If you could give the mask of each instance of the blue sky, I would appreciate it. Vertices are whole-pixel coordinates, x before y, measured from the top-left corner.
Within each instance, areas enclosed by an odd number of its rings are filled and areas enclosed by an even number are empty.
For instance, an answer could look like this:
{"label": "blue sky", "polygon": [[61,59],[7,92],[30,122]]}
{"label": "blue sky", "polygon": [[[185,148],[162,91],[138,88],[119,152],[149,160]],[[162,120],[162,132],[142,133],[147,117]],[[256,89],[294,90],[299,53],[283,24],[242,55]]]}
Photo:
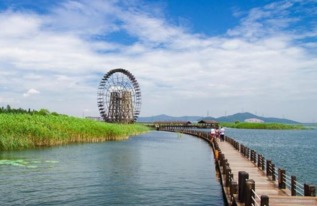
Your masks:
{"label": "blue sky", "polygon": [[259,0],[219,1],[195,0],[146,0],[121,1],[117,0],[72,0],[55,1],[43,0],[0,0],[0,105],[36,109],[44,108],[61,113],[77,116],[87,115],[92,116],[99,116],[96,100],[97,87],[104,73],[115,68],[123,68],[129,70],[137,79],[142,89],[142,101],[141,116],[164,114],[176,116],[191,115],[208,115],[216,117],[239,112],[250,112],[265,116],[283,117],[303,122],[316,122],[317,84],[317,0],[285,0],[279,1]]}

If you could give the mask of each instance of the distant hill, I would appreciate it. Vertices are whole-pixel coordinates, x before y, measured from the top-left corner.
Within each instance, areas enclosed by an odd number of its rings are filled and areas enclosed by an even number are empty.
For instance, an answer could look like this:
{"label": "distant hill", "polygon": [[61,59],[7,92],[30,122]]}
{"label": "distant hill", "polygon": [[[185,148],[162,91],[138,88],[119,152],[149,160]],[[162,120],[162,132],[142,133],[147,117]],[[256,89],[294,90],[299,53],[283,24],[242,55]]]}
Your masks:
{"label": "distant hill", "polygon": [[[286,123],[284,124],[293,124],[300,123],[295,121],[283,118],[265,117],[258,116],[248,112],[244,112],[246,113],[238,113],[231,115],[216,118],[216,121],[221,122],[233,122],[238,121],[243,122],[247,119],[249,119],[253,118],[262,120],[265,122]],[[203,118],[205,119],[209,119],[210,118]],[[211,119],[215,119],[213,118],[212,118]]]}
{"label": "distant hill", "polygon": [[187,116],[177,117],[169,116],[164,114],[155,116],[147,117],[140,117],[138,118],[138,122],[146,122],[167,121],[189,121],[193,122],[203,120],[201,119],[208,120],[215,120],[219,122],[233,122],[238,121],[243,122],[247,119],[249,119],[253,118],[262,120],[265,122],[273,122],[278,123],[293,124],[300,123],[295,121],[283,118],[265,117],[258,116],[248,112],[244,112],[246,113],[237,113],[232,115],[224,116],[217,118],[212,117],[192,116]]}

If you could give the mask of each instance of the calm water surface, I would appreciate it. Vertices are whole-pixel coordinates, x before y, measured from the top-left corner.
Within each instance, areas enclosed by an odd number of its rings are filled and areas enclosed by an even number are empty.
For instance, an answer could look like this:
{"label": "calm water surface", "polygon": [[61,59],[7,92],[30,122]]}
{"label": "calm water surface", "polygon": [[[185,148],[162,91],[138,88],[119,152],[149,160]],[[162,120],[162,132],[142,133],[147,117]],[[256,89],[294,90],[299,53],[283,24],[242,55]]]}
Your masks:
{"label": "calm water surface", "polygon": [[291,176],[292,175],[296,176],[299,182],[311,184],[317,186],[317,129],[307,130],[266,130],[234,129],[226,128],[226,135],[233,138],[252,149],[263,155],[267,159],[271,159],[275,163],[277,167],[285,169],[287,175]]}
{"label": "calm water surface", "polygon": [[109,142],[94,144],[80,144],[42,149],[0,153],[0,205],[216,205],[223,205],[223,199],[220,185],[216,177],[213,155],[209,146],[201,140],[190,136],[164,132],[150,132],[150,133],[137,136],[121,142]]}

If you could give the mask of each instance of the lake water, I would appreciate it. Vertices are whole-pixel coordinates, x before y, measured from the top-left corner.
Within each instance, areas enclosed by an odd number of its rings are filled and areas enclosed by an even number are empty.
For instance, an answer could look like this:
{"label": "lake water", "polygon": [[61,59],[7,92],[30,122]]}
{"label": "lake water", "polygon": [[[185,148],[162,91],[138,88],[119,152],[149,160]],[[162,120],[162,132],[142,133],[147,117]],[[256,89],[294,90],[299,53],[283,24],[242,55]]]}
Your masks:
{"label": "lake water", "polygon": [[186,135],[164,132],[152,132],[136,136],[126,141],[97,143],[79,144],[40,149],[9,152],[0,152],[0,205],[136,205],[223,205],[222,189],[216,177],[213,157],[210,146],[200,139]]}
{"label": "lake water", "polygon": [[237,129],[226,128],[226,135],[233,138],[243,144],[263,155],[267,159],[271,159],[273,163],[275,163],[278,168],[284,168],[288,176],[293,175],[297,177],[297,181],[317,186],[317,130],[316,128],[309,130],[259,130]]}

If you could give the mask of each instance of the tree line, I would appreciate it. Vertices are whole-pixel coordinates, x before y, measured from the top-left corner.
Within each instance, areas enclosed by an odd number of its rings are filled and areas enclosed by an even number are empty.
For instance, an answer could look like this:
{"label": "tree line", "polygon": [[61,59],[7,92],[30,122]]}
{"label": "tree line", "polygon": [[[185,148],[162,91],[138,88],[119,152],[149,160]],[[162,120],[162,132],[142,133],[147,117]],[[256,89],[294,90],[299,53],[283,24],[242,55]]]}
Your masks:
{"label": "tree line", "polygon": [[0,107],[0,115],[1,113],[8,114],[20,114],[43,115],[49,115],[49,114],[58,116],[59,114],[55,112],[50,112],[50,111],[46,109],[34,110],[35,109],[31,110],[29,107],[29,109],[17,108],[19,109],[13,108],[9,105],[5,106],[7,107]]}

